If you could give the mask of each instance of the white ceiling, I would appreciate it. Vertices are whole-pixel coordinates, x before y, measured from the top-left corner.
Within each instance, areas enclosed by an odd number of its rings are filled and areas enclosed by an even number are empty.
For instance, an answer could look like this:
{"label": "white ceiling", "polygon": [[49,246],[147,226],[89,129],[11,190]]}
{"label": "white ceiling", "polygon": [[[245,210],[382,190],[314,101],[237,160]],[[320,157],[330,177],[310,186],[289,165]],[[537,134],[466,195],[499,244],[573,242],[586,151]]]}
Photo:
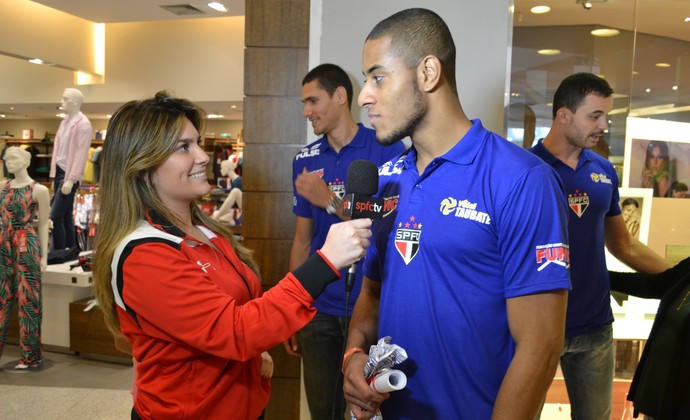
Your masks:
{"label": "white ceiling", "polygon": [[[591,0],[593,7],[586,11],[577,0],[514,0],[514,26],[519,27],[559,26],[564,25],[597,25],[632,31],[634,26],[642,33],[690,42],[690,22],[684,22],[684,18],[690,15],[690,0]],[[38,3],[94,22],[105,23],[164,20],[195,18],[193,19],[237,15],[244,15],[244,0],[222,0],[228,9],[228,13],[219,13],[209,8],[206,1],[159,0],[32,0]],[[56,104],[24,104],[13,113],[18,118],[45,118],[54,117]],[[228,114],[230,119],[241,119],[242,103],[199,103],[207,112]],[[113,112],[120,104],[105,104],[84,104],[85,112],[103,115]],[[202,14],[176,15],[159,6],[190,5],[202,11]],[[530,7],[545,4],[551,6],[551,12],[541,15],[530,14]],[[633,12],[637,6],[637,20]],[[231,105],[237,106],[234,110],[230,110]],[[559,39],[552,40],[557,45]]]}
{"label": "white ceiling", "polygon": [[[617,93],[616,109],[620,109],[624,116],[628,106],[635,110],[642,108],[657,112],[654,108],[669,106],[686,110],[671,116],[677,120],[690,121],[690,23],[684,20],[690,16],[690,0],[591,0],[592,8],[588,11],[576,0],[515,0],[514,25],[517,29],[514,34],[511,73],[511,95],[522,94],[521,102],[532,107],[538,118],[551,119],[551,109],[547,106],[561,79],[575,71],[592,71],[605,77]],[[618,37],[594,39],[589,32],[595,28],[615,28],[622,32]],[[529,12],[533,6],[548,4],[552,10],[548,13],[540,15]],[[562,53],[554,56],[539,56],[536,51],[545,48],[557,48]],[[658,68],[655,63],[669,63],[669,68]],[[547,75],[536,81],[540,74]],[[672,85],[678,89],[671,90]]]}
{"label": "white ceiling", "polygon": [[[33,1],[87,20],[98,23],[134,22],[143,21],[171,20],[175,19],[232,16],[243,16],[245,12],[244,0],[220,0],[227,8],[228,12],[218,12],[210,8],[207,1],[161,0],[31,0]],[[176,15],[160,6],[188,5],[203,12],[199,14]]]}
{"label": "white ceiling", "polygon": [[[684,22],[685,17],[690,17],[690,0],[590,0],[592,8],[586,11],[578,0],[514,0],[515,8],[514,26],[598,25],[631,31],[636,24],[638,32],[681,40],[690,42],[690,22]],[[538,5],[547,5],[551,7],[551,12],[540,15],[531,13],[529,9]],[[634,13],[635,6],[638,7],[637,20]]]}

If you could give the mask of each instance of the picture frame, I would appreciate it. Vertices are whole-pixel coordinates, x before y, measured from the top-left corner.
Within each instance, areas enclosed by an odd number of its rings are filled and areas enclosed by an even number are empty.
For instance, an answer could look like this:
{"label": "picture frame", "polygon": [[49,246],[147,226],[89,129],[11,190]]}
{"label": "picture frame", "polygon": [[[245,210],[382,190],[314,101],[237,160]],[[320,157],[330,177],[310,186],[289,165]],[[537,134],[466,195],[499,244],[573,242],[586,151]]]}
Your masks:
{"label": "picture frame", "polygon": [[[650,188],[619,188],[619,194],[620,198],[619,203],[626,226],[633,236],[641,242],[647,244],[649,236],[653,196],[653,190]],[[633,270],[617,259],[606,249],[606,261],[608,269],[612,271],[632,272]]]}
{"label": "picture frame", "polygon": [[652,190],[654,197],[667,197],[686,198],[690,197],[687,190],[690,183],[690,124],[679,122],[629,117],[626,121],[626,135],[624,157],[624,166],[622,186],[628,188],[647,188]]}

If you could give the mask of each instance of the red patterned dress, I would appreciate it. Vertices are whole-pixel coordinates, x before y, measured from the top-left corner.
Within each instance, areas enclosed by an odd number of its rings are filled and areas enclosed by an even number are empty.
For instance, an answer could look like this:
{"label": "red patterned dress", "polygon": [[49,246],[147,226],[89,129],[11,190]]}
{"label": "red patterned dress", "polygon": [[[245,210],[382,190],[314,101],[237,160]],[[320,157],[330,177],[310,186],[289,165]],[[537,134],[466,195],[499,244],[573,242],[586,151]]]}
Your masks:
{"label": "red patterned dress", "polygon": [[9,180],[0,193],[0,352],[1,356],[6,340],[14,301],[18,303],[20,345],[21,356],[20,362],[29,367],[35,367],[41,364],[43,360],[41,345],[42,299],[41,298],[41,243],[31,222],[39,205],[33,198],[34,183],[14,189]]}

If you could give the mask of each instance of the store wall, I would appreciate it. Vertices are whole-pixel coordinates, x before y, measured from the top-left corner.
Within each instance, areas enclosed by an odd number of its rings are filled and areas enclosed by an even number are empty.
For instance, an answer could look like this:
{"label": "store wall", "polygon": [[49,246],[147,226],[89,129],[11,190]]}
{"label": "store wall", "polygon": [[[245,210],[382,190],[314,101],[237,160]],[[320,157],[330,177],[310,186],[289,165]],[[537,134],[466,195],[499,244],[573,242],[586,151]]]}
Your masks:
{"label": "store wall", "polygon": [[215,18],[137,23],[119,23],[106,25],[106,77],[104,85],[85,86],[80,88],[88,100],[95,102],[121,102],[153,95],[158,90],[169,89],[179,96],[198,101],[242,101],[243,94],[244,46],[244,17]]}
{"label": "store wall", "polygon": [[[47,62],[55,63],[73,69],[80,69],[87,72],[95,72],[95,61],[93,36],[95,23],[78,18],[68,14],[28,0],[0,0],[0,24],[3,34],[0,38],[0,52],[32,58],[40,58]],[[57,42],[64,44],[64,48],[54,48]]]}
{"label": "store wall", "polygon": [[[38,139],[43,139],[47,132],[51,138],[55,135],[60,123],[61,119],[41,120],[26,119],[20,120],[0,120],[0,135],[7,133],[13,135],[15,139],[21,139],[23,130],[29,129],[33,130],[33,138]],[[242,121],[237,120],[233,121],[229,120],[208,120],[205,129],[206,135],[219,137],[222,133],[227,133],[233,138],[237,138],[242,129]],[[91,122],[94,133],[98,130],[105,130],[109,120],[103,119],[92,119]]]}
{"label": "store wall", "polygon": [[[105,24],[105,83],[78,87],[85,95],[85,102],[100,103],[124,102],[153,95],[157,90],[169,89],[178,95],[197,101],[243,101],[244,55],[244,16],[216,18]],[[92,68],[81,61],[93,62],[92,32],[93,23],[37,4],[27,0],[0,0],[0,24],[4,33],[13,35],[0,37],[0,104],[36,103],[59,104],[64,87],[74,87],[74,72],[60,68],[40,66],[15,58],[4,56],[2,52],[29,57],[39,57],[79,68]]]}

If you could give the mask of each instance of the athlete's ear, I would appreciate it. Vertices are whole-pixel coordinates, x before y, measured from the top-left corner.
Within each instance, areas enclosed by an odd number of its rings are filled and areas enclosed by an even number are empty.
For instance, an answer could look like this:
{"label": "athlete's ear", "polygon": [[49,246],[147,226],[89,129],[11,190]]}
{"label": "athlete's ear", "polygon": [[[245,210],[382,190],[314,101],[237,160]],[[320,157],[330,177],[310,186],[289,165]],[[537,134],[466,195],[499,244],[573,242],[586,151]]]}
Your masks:
{"label": "athlete's ear", "polygon": [[570,112],[567,107],[563,107],[559,109],[558,109],[556,113],[556,119],[561,122],[567,122],[570,115]]}
{"label": "athlete's ear", "polygon": [[339,104],[343,105],[343,104],[347,105],[347,93],[344,87],[342,86],[338,86],[334,92],[334,96],[337,100]]}
{"label": "athlete's ear", "polygon": [[437,56],[429,55],[422,59],[418,67],[419,84],[424,88],[422,89],[428,92],[434,90],[439,85],[441,78],[442,65]]}

